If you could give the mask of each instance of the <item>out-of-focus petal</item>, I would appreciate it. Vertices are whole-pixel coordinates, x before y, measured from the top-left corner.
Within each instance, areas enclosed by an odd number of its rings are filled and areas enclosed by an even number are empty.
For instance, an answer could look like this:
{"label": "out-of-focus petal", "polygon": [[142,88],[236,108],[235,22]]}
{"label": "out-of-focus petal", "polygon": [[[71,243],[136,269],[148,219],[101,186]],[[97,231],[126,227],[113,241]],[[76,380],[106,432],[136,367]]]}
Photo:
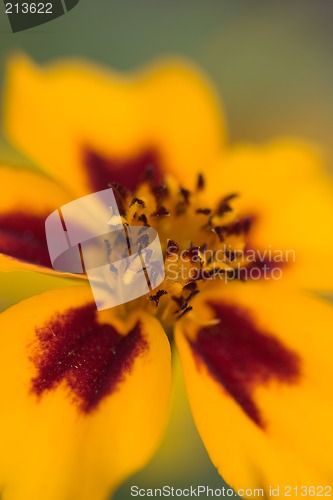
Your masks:
{"label": "out-of-focus petal", "polygon": [[0,432],[1,452],[0,462],[2,495],[5,500],[21,500],[43,498],[54,500],[79,498],[83,500],[105,500],[112,489],[148,461],[160,441],[168,416],[171,368],[169,343],[159,322],[145,313],[133,313],[122,320],[110,311],[98,313],[88,286],[80,286],[49,292],[22,302],[1,314],[0,319],[1,340],[0,357],[2,372],[0,387],[0,399],[2,424]]}
{"label": "out-of-focus petal", "polygon": [[[235,488],[264,488],[268,496],[270,487],[301,486],[323,486],[332,484],[331,458],[333,445],[331,423],[333,418],[332,387],[333,378],[331,356],[333,345],[333,309],[330,304],[309,294],[296,293],[292,287],[288,289],[280,283],[261,285],[260,283],[233,284],[197,298],[193,303],[194,310],[177,325],[176,339],[180,354],[195,422],[211,458],[225,480]],[[293,488],[291,497],[297,496]]]}
{"label": "out-of-focus petal", "polygon": [[219,169],[212,180],[210,195],[215,198],[229,193],[238,193],[239,197],[233,201],[233,205],[239,211],[240,217],[249,216],[253,219],[249,240],[250,248],[275,252],[275,258],[279,258],[278,253],[288,253],[285,269],[294,280],[296,287],[313,288],[319,290],[333,290],[333,269],[332,262],[333,240],[332,224],[333,210],[333,186],[332,179],[325,170],[323,159],[316,149],[307,145],[289,140],[280,140],[262,146],[252,145],[238,145],[230,148],[221,160]]}
{"label": "out-of-focus petal", "polygon": [[73,60],[53,64],[44,68],[39,67],[23,56],[15,56],[9,62],[5,95],[5,127],[9,137],[15,145],[75,193],[81,194],[105,188],[113,180],[133,189],[148,165],[156,166],[156,181],[166,171],[174,174],[189,185],[193,182],[198,172],[211,165],[223,143],[224,127],[221,121],[220,107],[212,87],[198,69],[185,62],[173,59],[151,65],[146,69],[127,76],[101,70],[89,64]]}
{"label": "out-of-focus petal", "polygon": [[35,270],[48,273],[59,274],[52,270],[47,245],[45,231],[45,219],[54,210],[70,200],[69,194],[54,182],[37,173],[8,167],[0,165],[0,183],[1,187],[0,208],[0,271],[7,271],[15,269]]}

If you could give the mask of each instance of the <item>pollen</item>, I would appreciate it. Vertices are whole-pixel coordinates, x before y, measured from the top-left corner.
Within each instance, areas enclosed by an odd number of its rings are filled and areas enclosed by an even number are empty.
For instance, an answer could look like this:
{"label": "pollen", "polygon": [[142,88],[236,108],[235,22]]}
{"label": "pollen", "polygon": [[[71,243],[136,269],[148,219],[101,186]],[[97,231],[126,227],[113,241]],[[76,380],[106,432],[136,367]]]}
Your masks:
{"label": "pollen", "polygon": [[[155,177],[147,173],[134,191],[129,191],[116,182],[108,185],[113,188],[122,214],[123,224],[130,226],[140,225],[153,227],[158,232],[164,256],[165,278],[162,284],[150,294],[140,306],[144,306],[166,323],[172,323],[192,310],[191,300],[213,280],[227,276],[228,272],[242,267],[244,263],[239,255],[243,254],[251,224],[251,218],[240,218],[234,207],[234,202],[237,198],[237,193],[226,193],[215,205],[209,206],[205,192],[205,179],[201,173],[198,177],[195,189],[191,191],[187,187],[180,185],[171,177],[163,178],[159,185],[150,180]],[[129,269],[127,278],[130,279],[135,269]]]}

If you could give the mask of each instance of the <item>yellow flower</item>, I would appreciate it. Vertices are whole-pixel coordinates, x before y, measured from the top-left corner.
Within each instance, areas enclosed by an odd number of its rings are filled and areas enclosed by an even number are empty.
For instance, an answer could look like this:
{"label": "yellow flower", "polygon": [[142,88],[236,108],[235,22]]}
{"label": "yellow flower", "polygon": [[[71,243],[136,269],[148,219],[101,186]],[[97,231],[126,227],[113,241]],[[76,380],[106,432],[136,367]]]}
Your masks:
{"label": "yellow flower", "polygon": [[179,351],[194,419],[211,459],[225,480],[250,499],[251,489],[289,486],[318,487],[332,484],[331,458],[333,439],[331,424],[333,419],[332,380],[333,315],[331,306],[313,292],[331,290],[333,277],[331,219],[333,211],[332,183],[325,173],[321,157],[316,149],[293,140],[280,140],[261,146],[247,145],[227,146],[219,103],[212,88],[197,69],[177,60],[166,61],[127,77],[74,61],[60,62],[41,69],[21,55],[9,63],[5,91],[4,127],[12,143],[42,168],[41,173],[1,166],[0,231],[0,270],[26,269],[63,276],[51,269],[44,232],[45,218],[54,210],[77,197],[112,186],[116,192],[124,223],[156,227],[164,250],[166,275],[164,282],[149,295],[110,310],[97,312],[87,280],[73,282],[73,286],[44,293],[12,306],[0,315],[1,489],[4,500],[61,499],[102,500],[128,476],[147,462],[160,442],[168,417],[171,375],[170,344],[175,343]]}

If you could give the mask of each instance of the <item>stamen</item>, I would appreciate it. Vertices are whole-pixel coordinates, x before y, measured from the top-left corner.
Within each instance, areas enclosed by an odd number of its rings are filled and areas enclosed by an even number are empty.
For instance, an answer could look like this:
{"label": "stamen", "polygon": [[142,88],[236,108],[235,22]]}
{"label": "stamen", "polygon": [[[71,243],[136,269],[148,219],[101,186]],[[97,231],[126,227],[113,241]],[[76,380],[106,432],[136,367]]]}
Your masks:
{"label": "stamen", "polygon": [[231,235],[240,235],[241,233],[246,234],[248,233],[251,227],[253,221],[251,217],[247,217],[245,218],[237,221],[225,226],[222,226],[225,232],[228,236]]}
{"label": "stamen", "polygon": [[143,200],[136,197],[134,197],[129,206],[131,207],[135,204],[137,204],[143,208],[146,206],[145,202]]}
{"label": "stamen", "polygon": [[107,185],[110,187],[114,190],[115,197],[119,211],[120,215],[125,215],[126,213],[125,204],[128,193],[126,189],[120,184],[116,182],[112,182]]}
{"label": "stamen", "polygon": [[196,213],[200,214],[209,215],[211,214],[211,209],[209,208],[201,208],[203,209],[198,209],[197,208]]}
{"label": "stamen", "polygon": [[107,253],[107,257],[110,257],[111,253],[111,242],[110,244],[109,240],[105,239],[104,241],[106,248]]}
{"label": "stamen", "polygon": [[243,219],[243,229],[244,233],[248,233],[252,225],[253,219],[251,217],[247,217]]}
{"label": "stamen", "polygon": [[193,246],[187,249],[182,252],[182,257],[186,259],[188,259],[193,263],[195,263],[201,261],[200,254],[200,248],[198,247]]}
{"label": "stamen", "polygon": [[150,301],[155,302],[156,307],[158,307],[159,306],[160,298],[168,293],[166,290],[160,289],[162,290],[158,290],[157,293],[149,297]]}
{"label": "stamen", "polygon": [[218,237],[220,242],[223,242],[225,240],[225,236],[226,226],[217,226],[213,228],[212,231],[216,233]]}
{"label": "stamen", "polygon": [[226,251],[225,254],[227,258],[228,258],[230,262],[232,262],[236,259],[237,255],[237,252],[235,251]]}
{"label": "stamen", "polygon": [[153,217],[170,216],[170,212],[163,206],[161,206],[154,212],[150,215]]}
{"label": "stamen", "polygon": [[225,202],[228,202],[234,199],[240,195],[237,193],[232,193],[228,195],[223,198],[224,203]]}
{"label": "stamen", "polygon": [[149,164],[151,165],[147,165],[144,173],[143,180],[146,181],[150,182],[153,180],[155,167],[153,166],[155,165]]}
{"label": "stamen", "polygon": [[117,192],[117,194],[119,194],[122,199],[125,199],[127,197],[128,193],[128,192],[124,186],[116,182],[111,182],[107,185]]}
{"label": "stamen", "polygon": [[138,245],[138,251],[140,251],[145,248],[149,246],[150,241],[149,240],[149,236],[147,233],[143,233],[145,234],[140,235],[137,241]]}
{"label": "stamen", "polygon": [[148,223],[148,222],[147,218],[145,214],[141,214],[138,218],[138,220],[143,222],[144,226],[149,226]]}
{"label": "stamen", "polygon": [[[244,275],[240,270],[250,265],[245,258],[240,265],[238,251],[245,248],[245,236],[250,230],[254,218],[248,217],[236,219],[231,201],[238,197],[237,193],[231,193],[221,198],[216,208],[205,205],[200,206],[198,192],[205,189],[205,181],[202,173],[198,176],[196,190],[192,192],[184,187],[177,185],[173,179],[167,180],[160,178],[155,182],[153,165],[149,165],[145,172],[144,180],[134,192],[130,193],[115,182],[111,184],[123,207],[128,207],[123,215],[123,224],[132,225],[142,223],[145,227],[139,228],[142,234],[137,243],[140,249],[148,247],[149,241],[145,233],[148,223],[157,230],[165,253],[165,269],[159,269],[155,262],[149,261],[149,278],[153,288],[158,276],[165,271],[165,278],[162,287],[149,296],[149,301],[155,304],[157,314],[165,321],[173,321],[183,316],[193,308],[189,303],[198,294],[204,283],[223,276],[223,283],[228,279],[243,279]],[[161,297],[167,294],[172,299],[160,302]],[[178,304],[176,311],[170,306],[174,303]],[[170,231],[174,231],[175,239],[171,238]],[[205,216],[205,224],[202,226],[202,216]],[[107,254],[112,250],[107,246]]]}
{"label": "stamen", "polygon": [[172,255],[170,254],[175,254],[179,253],[179,247],[177,243],[174,240],[168,239],[167,244],[167,256]]}
{"label": "stamen", "polygon": [[220,216],[228,212],[232,212],[233,209],[232,208],[225,200],[222,200],[222,201],[219,205],[216,211],[216,213]]}
{"label": "stamen", "polygon": [[195,282],[191,282],[189,283],[183,287],[183,291],[188,291],[190,292],[186,300],[189,301],[197,294],[199,293],[198,287],[196,283]]}
{"label": "stamen", "polygon": [[153,187],[152,191],[157,203],[159,204],[161,200],[165,198],[168,194],[168,189],[166,185],[162,185],[154,187]]}
{"label": "stamen", "polygon": [[187,306],[181,313],[178,317],[179,320],[181,318],[190,311],[193,310],[193,306]]}
{"label": "stamen", "polygon": [[182,196],[184,200],[185,204],[189,205],[189,201],[191,193],[190,191],[182,187],[180,187],[180,193]]}
{"label": "stamen", "polygon": [[181,295],[179,296],[173,296],[171,297],[173,301],[177,303],[178,309],[174,312],[177,313],[183,310],[187,307],[188,303],[186,299]]}
{"label": "stamen", "polygon": [[196,185],[197,191],[200,191],[204,189],[205,187],[205,181],[203,175],[200,173],[198,176],[197,183],[197,187]]}

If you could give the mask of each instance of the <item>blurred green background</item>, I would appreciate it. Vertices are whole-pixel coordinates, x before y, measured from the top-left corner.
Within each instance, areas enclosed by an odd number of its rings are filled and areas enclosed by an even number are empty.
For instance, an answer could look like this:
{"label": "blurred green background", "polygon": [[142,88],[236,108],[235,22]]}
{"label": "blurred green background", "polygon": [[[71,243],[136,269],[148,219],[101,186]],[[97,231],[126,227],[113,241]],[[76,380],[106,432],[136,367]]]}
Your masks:
{"label": "blurred green background", "polygon": [[[12,34],[3,7],[0,3],[0,86],[7,54],[18,49],[26,51],[39,63],[65,56],[80,56],[123,70],[129,70],[153,59],[169,55],[180,55],[192,60],[202,67],[214,81],[223,100],[227,117],[230,141],[262,141],[271,137],[291,135],[301,137],[322,145],[328,156],[328,164],[332,164],[333,152],[332,133],[333,127],[333,0],[265,0],[81,0],[76,8],[64,16],[48,24],[20,33]],[[176,363],[175,405],[164,443],[151,464],[121,487],[116,496],[117,500],[130,498],[130,485],[136,484],[142,487],[158,487],[164,484],[180,487],[202,484],[218,487],[224,485],[209,460],[191,419],[178,367]],[[25,282],[30,276],[17,273],[14,279],[2,278],[1,286],[9,290],[15,281],[16,300],[20,282],[20,296],[25,296]],[[14,154],[0,137],[1,159],[12,158]],[[41,291],[49,285],[41,276],[35,283],[36,291]]]}

